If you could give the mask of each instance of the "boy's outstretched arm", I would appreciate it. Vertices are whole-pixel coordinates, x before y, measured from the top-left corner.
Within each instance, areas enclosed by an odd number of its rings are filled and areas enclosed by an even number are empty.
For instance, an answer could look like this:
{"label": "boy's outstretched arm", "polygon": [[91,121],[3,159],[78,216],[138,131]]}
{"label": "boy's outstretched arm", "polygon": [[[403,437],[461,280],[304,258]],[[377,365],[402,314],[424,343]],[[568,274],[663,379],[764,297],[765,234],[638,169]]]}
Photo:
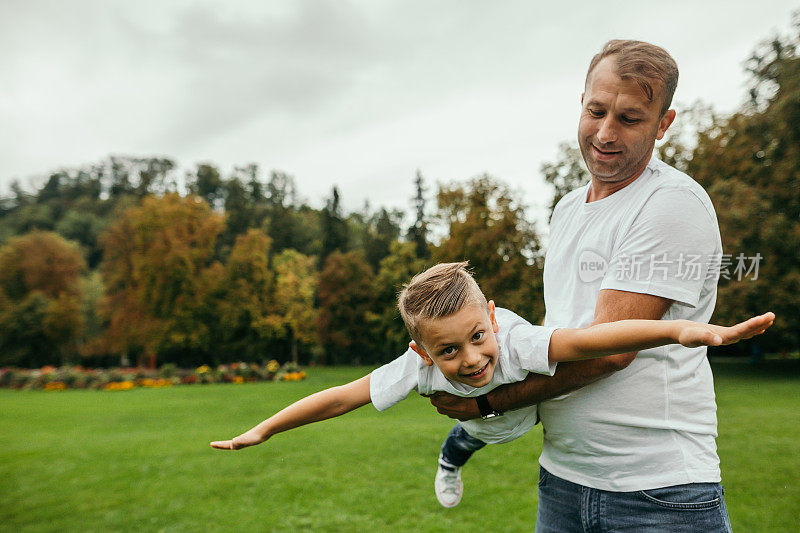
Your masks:
{"label": "boy's outstretched arm", "polygon": [[213,448],[228,450],[235,450],[262,443],[275,434],[310,423],[342,415],[370,402],[369,374],[353,382],[321,391],[299,400],[267,419],[248,431],[230,440],[216,441],[209,443]]}
{"label": "boy's outstretched arm", "polygon": [[625,320],[617,322],[600,324],[581,329],[558,329],[552,335],[549,347],[549,360],[560,362],[599,357],[621,353],[638,351],[669,344],[681,344],[688,347],[707,346],[714,346],[734,343],[761,333],[771,326],[776,316],[772,313],[766,313],[730,327],[726,327],[683,320]]}

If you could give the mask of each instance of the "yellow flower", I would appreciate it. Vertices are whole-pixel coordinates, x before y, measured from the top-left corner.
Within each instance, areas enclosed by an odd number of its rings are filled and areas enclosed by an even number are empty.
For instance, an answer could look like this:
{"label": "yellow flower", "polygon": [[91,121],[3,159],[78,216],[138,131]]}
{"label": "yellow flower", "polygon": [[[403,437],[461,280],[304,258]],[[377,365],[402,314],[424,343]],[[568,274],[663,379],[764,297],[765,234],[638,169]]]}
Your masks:
{"label": "yellow flower", "polygon": [[210,367],[207,365],[203,365],[199,367],[198,366],[197,372],[198,374],[202,374],[206,373],[210,371]]}
{"label": "yellow flower", "polygon": [[278,371],[280,367],[280,365],[276,360],[272,360],[268,362],[266,367],[269,372],[273,373]]}
{"label": "yellow flower", "polygon": [[105,390],[127,390],[131,389],[135,387],[134,381],[124,381],[122,382],[113,382],[107,383],[104,387]]}
{"label": "yellow flower", "polygon": [[241,376],[236,376],[234,379],[234,383],[238,383],[236,384],[242,383],[244,382],[244,378]]}

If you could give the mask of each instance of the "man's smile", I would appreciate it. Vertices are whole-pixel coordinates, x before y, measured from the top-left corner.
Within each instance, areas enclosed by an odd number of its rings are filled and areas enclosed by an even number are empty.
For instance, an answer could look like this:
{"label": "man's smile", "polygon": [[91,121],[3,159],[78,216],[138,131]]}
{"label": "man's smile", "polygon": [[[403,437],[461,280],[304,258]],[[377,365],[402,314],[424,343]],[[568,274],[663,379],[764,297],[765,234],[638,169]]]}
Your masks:
{"label": "man's smile", "polygon": [[604,150],[597,147],[596,145],[592,144],[593,151],[596,158],[602,160],[607,159],[611,159],[617,155],[622,153],[621,150],[610,150],[606,149]]}

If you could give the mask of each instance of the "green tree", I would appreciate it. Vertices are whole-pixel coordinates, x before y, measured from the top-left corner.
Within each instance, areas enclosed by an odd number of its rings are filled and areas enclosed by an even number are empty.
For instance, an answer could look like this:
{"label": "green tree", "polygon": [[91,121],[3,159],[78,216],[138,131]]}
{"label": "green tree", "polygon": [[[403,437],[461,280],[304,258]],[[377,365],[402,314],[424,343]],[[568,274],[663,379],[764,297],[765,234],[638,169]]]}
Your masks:
{"label": "green tree", "polygon": [[541,171],[546,182],[554,188],[554,194],[549,206],[549,216],[551,217],[556,204],[569,192],[589,182],[590,176],[585,166],[580,150],[575,143],[567,143],[563,142],[559,144],[557,160],[553,163],[547,162],[541,165]]}
{"label": "green tree", "polygon": [[374,347],[379,358],[374,362],[383,363],[391,361],[407,349],[410,338],[398,310],[397,303],[397,297],[404,284],[408,283],[413,276],[423,271],[428,265],[426,259],[416,256],[417,244],[412,242],[396,242],[392,243],[390,253],[381,260],[379,270],[375,280],[375,311],[370,321],[376,341]]}
{"label": "green tree", "polygon": [[318,283],[318,276],[314,265],[315,261],[313,257],[306,256],[292,249],[286,249],[273,257],[273,268],[275,275],[275,299],[277,312],[281,318],[282,322],[290,348],[291,360],[297,363],[300,347],[312,348],[316,345],[318,313],[314,306],[314,299]]}
{"label": "green tree", "polygon": [[279,314],[275,299],[275,277],[269,263],[270,238],[260,230],[251,228],[243,235],[238,236],[227,263],[219,289],[216,303],[222,353],[227,361],[245,360],[250,361],[260,361],[268,358],[273,343],[285,336],[285,326],[283,317]]}
{"label": "green tree", "polygon": [[[795,349],[799,344],[800,316],[795,311],[797,294],[800,285],[800,153],[800,15],[795,15],[791,34],[765,42],[755,50],[747,65],[752,77],[750,102],[740,111],[729,117],[718,117],[698,134],[696,147],[687,166],[687,172],[705,187],[716,206],[725,253],[732,255],[732,264],[728,270],[733,279],[721,278],[714,320],[730,323],[748,315],[773,310],[780,318],[766,335],[753,340],[769,350]],[[735,270],[739,253],[744,255],[748,267],[755,262],[752,258],[762,255],[757,279],[753,280],[753,273],[740,280]]]}
{"label": "green tree", "polygon": [[337,250],[341,252],[346,251],[349,238],[347,224],[342,214],[338,189],[335,185],[332,190],[331,197],[327,200],[326,207],[322,210],[321,216],[322,247],[320,260],[324,263],[329,254]]}
{"label": "green tree", "polygon": [[0,248],[0,263],[3,267],[0,271],[0,364],[35,366],[64,363],[77,357],[77,341],[82,333],[83,322],[80,310],[81,298],[80,274],[86,267],[78,248],[53,232],[34,231],[26,235],[11,238],[7,244]]}
{"label": "green tree", "polygon": [[398,240],[401,230],[400,226],[403,216],[402,212],[396,210],[388,211],[383,207],[379,211],[371,215],[365,222],[363,226],[363,230],[362,246],[365,252],[365,257],[375,271],[378,269],[382,259],[389,255],[392,244]]}
{"label": "green tree", "polygon": [[417,170],[414,183],[415,187],[415,195],[413,199],[413,204],[415,215],[414,223],[407,230],[406,237],[409,241],[414,243],[417,257],[427,258],[430,255],[428,239],[428,225],[427,216],[425,210],[426,204],[424,179],[420,171]]}
{"label": "green tree", "polygon": [[105,223],[100,217],[88,210],[74,209],[70,209],[65,214],[58,222],[55,227],[55,231],[63,236],[67,239],[77,242],[81,245],[84,251],[84,255],[90,268],[96,267],[100,260],[102,255],[102,251],[99,245],[99,237],[105,227]]}
{"label": "green tree", "polygon": [[542,284],[542,255],[534,226],[526,217],[524,205],[517,202],[508,187],[490,176],[483,175],[474,178],[466,185],[442,186],[437,196],[439,212],[438,217],[449,230],[447,235],[433,251],[432,258],[437,262],[469,261],[487,298],[494,299],[497,305],[508,308],[532,321],[540,320],[544,314]]}
{"label": "green tree", "polygon": [[224,196],[223,181],[217,168],[210,164],[199,164],[194,172],[187,174],[187,187],[190,193],[194,194],[204,199],[212,208],[217,207],[219,202]]}
{"label": "green tree", "polygon": [[306,255],[320,255],[321,214],[306,205],[298,205],[296,186],[293,178],[289,175],[282,172],[272,172],[266,186],[267,202],[267,210],[266,219],[262,227],[267,234],[273,239],[272,252],[278,253],[286,249],[294,249]]}

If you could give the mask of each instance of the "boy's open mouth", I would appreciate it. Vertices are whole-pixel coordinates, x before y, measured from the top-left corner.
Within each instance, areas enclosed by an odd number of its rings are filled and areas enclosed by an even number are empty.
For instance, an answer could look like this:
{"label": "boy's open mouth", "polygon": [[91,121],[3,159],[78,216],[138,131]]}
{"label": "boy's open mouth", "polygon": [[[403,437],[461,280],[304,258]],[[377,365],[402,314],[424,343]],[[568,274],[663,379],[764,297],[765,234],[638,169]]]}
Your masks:
{"label": "boy's open mouth", "polygon": [[472,379],[477,378],[482,376],[487,369],[491,361],[487,361],[485,365],[479,370],[475,372],[467,374],[460,374],[464,377]]}

